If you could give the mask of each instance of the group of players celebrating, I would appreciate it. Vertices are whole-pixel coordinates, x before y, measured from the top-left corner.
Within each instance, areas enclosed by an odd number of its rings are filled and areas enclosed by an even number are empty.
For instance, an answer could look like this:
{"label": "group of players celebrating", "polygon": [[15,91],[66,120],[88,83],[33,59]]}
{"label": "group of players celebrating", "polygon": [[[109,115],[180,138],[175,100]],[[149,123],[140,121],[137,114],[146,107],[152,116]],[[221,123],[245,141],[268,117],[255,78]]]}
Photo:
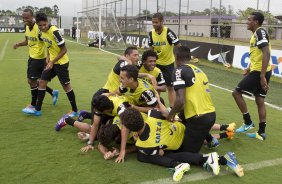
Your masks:
{"label": "group of players celebrating", "polygon": [[[232,139],[235,131],[235,123],[224,125],[216,124],[216,112],[211,98],[208,79],[204,72],[196,66],[189,63],[191,56],[190,49],[186,46],[182,46],[175,33],[163,25],[163,17],[161,13],[154,14],[152,21],[154,29],[149,33],[149,43],[150,49],[144,52],[140,61],[137,48],[133,46],[126,48],[123,56],[119,56],[115,65],[109,74],[106,84],[93,95],[89,112],[85,110],[78,111],[76,104],[75,95],[70,83],[68,66],[69,60],[65,43],[63,38],[56,27],[49,25],[47,16],[43,13],[37,13],[34,22],[33,12],[27,8],[23,13],[23,19],[26,26],[25,40],[14,45],[15,49],[20,46],[29,45],[29,55],[27,75],[31,90],[32,99],[31,104],[22,110],[26,114],[38,116],[42,115],[41,110],[46,91],[52,95],[54,106],[58,98],[58,91],[47,87],[48,82],[57,75],[68,97],[72,108],[71,112],[66,114],[57,122],[55,130],[59,131],[67,125],[75,127],[79,130],[78,134],[79,138],[86,141],[87,145],[81,148],[81,152],[87,152],[94,149],[94,141],[99,143],[95,145],[103,155],[104,159],[114,159],[118,163],[124,162],[125,154],[137,151],[137,159],[142,162],[154,164],[175,169],[173,176],[174,181],[182,180],[183,174],[190,170],[190,164],[204,167],[207,171],[212,171],[214,175],[218,175],[220,171],[220,165],[226,165],[240,177],[244,175],[243,168],[239,165],[233,152],[229,152],[221,156],[216,152],[201,155],[200,150],[204,143],[210,148],[220,145],[218,139]],[[247,117],[246,112],[242,112],[245,122],[236,132],[244,132],[253,127],[253,123]],[[167,91],[168,92],[169,108],[165,107],[164,100],[160,97],[160,93]],[[252,133],[249,137],[265,139],[265,133],[263,128],[263,132]],[[245,83],[233,93],[235,100],[244,90]],[[112,142],[120,144],[120,148],[109,148]],[[268,73],[265,69],[268,78],[260,83],[266,87],[269,81]],[[224,131],[219,134],[211,135],[210,130],[217,130]],[[258,22],[255,15],[251,15],[251,22]],[[91,125],[82,121],[86,119],[91,119]],[[45,57],[45,47],[49,53]],[[265,45],[257,48],[265,48]]]}

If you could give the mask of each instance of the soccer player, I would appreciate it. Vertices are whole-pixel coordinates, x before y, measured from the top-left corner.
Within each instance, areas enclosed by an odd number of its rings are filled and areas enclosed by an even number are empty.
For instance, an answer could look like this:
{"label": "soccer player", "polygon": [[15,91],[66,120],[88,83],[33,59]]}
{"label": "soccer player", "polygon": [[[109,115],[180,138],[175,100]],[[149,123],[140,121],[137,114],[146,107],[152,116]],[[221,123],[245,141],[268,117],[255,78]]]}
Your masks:
{"label": "soccer player", "polygon": [[190,49],[186,46],[174,47],[175,62],[177,67],[174,71],[173,76],[173,85],[175,89],[176,93],[176,102],[170,112],[168,116],[168,120],[172,121],[177,113],[182,111],[183,108],[184,112],[184,116],[186,123],[186,132],[185,143],[183,146],[183,150],[189,152],[198,153],[203,145],[205,138],[209,143],[212,138],[209,133],[211,129],[215,122],[216,118],[215,108],[212,102],[209,86],[209,82],[207,77],[204,72],[197,67],[187,63],[190,61],[191,57]]}
{"label": "soccer player", "polygon": [[[156,67],[156,61],[158,57],[156,53],[152,50],[146,50],[142,55],[142,65],[140,69],[139,68],[139,73],[147,73],[155,77],[156,79],[157,85],[152,86],[154,87],[154,88],[159,94],[166,91],[166,87],[164,78],[162,73],[160,69]],[[147,77],[143,78],[152,84],[150,80]]]}
{"label": "soccer player", "polygon": [[254,128],[254,124],[248,111],[247,106],[242,96],[243,93],[254,94],[259,116],[259,128],[258,132],[252,133],[247,133],[246,135],[251,138],[256,138],[260,140],[265,140],[266,138],[265,130],[266,124],[266,110],[264,102],[267,92],[269,88],[268,84],[271,76],[271,67],[269,63],[270,57],[270,53],[271,47],[269,39],[269,35],[265,29],[261,27],[264,20],[263,14],[259,12],[253,12],[248,16],[247,25],[247,29],[253,32],[253,34],[250,40],[250,64],[248,68],[244,78],[241,80],[232,94],[240,110],[243,115],[244,122],[241,127],[235,131],[239,133],[243,133],[253,128]]}
{"label": "soccer player", "polygon": [[[29,9],[25,9],[22,14],[22,16],[25,26],[25,40],[21,42],[14,44],[13,47],[15,49],[22,46],[27,46],[28,44],[29,50],[29,55],[27,72],[28,84],[30,85],[31,93],[31,103],[26,108],[22,109],[23,112],[27,112],[35,107],[37,98],[38,90],[38,79],[40,79],[43,70],[44,70],[46,58],[45,50],[46,48],[42,39],[40,38],[38,25],[36,24],[34,20],[33,11]],[[53,98],[53,105],[56,105],[58,98],[59,91],[58,90],[54,90],[46,86],[46,90]]]}
{"label": "soccer player", "polygon": [[[178,181],[182,178],[183,174],[190,169],[190,164],[206,167],[210,167],[215,175],[218,175],[220,170],[220,165],[226,165],[230,168],[240,177],[244,176],[243,168],[238,164],[234,153],[229,152],[223,156],[220,156],[215,152],[205,155],[202,154],[183,151],[187,140],[185,137],[188,133],[185,129],[185,125],[179,122],[168,122],[165,117],[163,117],[161,112],[154,109],[149,112],[147,119],[143,119],[142,115],[135,109],[129,108],[120,115],[120,119],[123,126],[130,130],[138,133],[138,138],[135,144],[139,151],[137,157],[138,160],[142,162],[155,164],[176,169],[173,178],[174,181]],[[166,151],[171,150],[173,151]]]}
{"label": "soccer player", "polygon": [[36,106],[34,110],[29,113],[37,116],[41,116],[41,109],[44,97],[45,97],[46,87],[48,82],[57,75],[61,84],[67,95],[69,100],[72,107],[70,114],[70,116],[77,116],[77,107],[75,98],[75,94],[70,84],[69,72],[68,68],[69,64],[69,59],[67,54],[67,50],[64,39],[62,37],[56,26],[49,25],[47,15],[44,13],[36,13],[36,22],[41,32],[41,37],[45,44],[47,48],[48,52],[47,61],[47,65],[44,70],[42,74],[41,79],[39,82],[39,86]]}
{"label": "soccer player", "polygon": [[174,105],[175,101],[175,93],[174,89],[172,85],[172,78],[171,80],[173,69],[174,71],[174,63],[175,57],[174,59],[173,51],[174,45],[179,46],[181,45],[175,33],[170,29],[163,25],[163,15],[160,13],[155,13],[153,16],[152,20],[153,26],[154,29],[150,32],[149,33],[149,38],[148,43],[151,49],[152,49],[158,54],[157,65],[156,65],[162,72],[163,73],[166,84],[168,91],[168,97],[171,108]]}

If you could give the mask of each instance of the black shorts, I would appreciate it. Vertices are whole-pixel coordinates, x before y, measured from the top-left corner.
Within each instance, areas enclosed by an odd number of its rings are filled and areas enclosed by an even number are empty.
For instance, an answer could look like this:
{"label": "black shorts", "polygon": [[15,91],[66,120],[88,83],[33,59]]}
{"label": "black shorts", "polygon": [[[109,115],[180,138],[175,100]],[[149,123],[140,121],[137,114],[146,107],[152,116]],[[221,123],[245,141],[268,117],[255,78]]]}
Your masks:
{"label": "black shorts", "polygon": [[167,65],[158,65],[157,63],[156,67],[157,67],[162,71],[163,75],[163,76],[165,80],[166,85],[171,87],[172,85],[173,87],[172,78],[172,77],[174,69],[174,63]]}
{"label": "black shorts", "polygon": [[56,76],[57,76],[59,80],[62,85],[66,85],[70,83],[69,72],[68,68],[69,64],[70,63],[67,63],[62,65],[56,64],[54,64],[52,69],[48,70],[44,70],[42,73],[41,79],[47,81],[52,81],[50,80]]}
{"label": "black shorts", "polygon": [[[235,90],[241,93],[243,93],[249,95],[259,96],[265,98],[267,91],[266,91],[261,87],[260,80],[260,73],[262,72],[256,71],[252,71],[240,81]],[[269,71],[268,73],[267,71],[265,76],[267,81],[268,84],[272,73],[272,71]]]}
{"label": "black shorts", "polygon": [[30,57],[29,57],[28,61],[27,72],[27,78],[31,80],[36,80],[40,78],[45,66],[46,66],[46,62],[45,64],[46,59],[45,58],[43,59],[34,59]]}

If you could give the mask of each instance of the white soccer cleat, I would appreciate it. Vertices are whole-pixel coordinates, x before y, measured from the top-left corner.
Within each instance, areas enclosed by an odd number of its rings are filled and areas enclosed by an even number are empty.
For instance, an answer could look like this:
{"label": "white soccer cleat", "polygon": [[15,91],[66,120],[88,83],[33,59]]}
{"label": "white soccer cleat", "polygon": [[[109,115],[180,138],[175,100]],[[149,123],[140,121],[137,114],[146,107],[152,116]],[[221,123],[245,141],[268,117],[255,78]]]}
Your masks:
{"label": "white soccer cleat", "polygon": [[218,175],[220,171],[220,167],[218,162],[219,158],[219,157],[217,152],[214,152],[210,153],[208,158],[206,162],[211,168],[213,171],[214,175]]}
{"label": "white soccer cleat", "polygon": [[175,167],[175,171],[173,175],[173,180],[176,181],[180,181],[182,178],[184,174],[185,173],[189,171],[190,169],[190,165],[187,163],[182,163],[180,164]]}

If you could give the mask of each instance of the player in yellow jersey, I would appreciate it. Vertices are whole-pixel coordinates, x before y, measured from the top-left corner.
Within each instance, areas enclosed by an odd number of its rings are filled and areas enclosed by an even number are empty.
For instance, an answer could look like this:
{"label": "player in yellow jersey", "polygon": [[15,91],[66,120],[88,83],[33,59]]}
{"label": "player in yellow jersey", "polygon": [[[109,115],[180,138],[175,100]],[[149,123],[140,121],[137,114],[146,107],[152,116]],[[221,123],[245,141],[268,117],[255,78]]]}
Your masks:
{"label": "player in yellow jersey", "polygon": [[39,86],[36,106],[34,111],[29,113],[36,116],[41,116],[41,109],[42,105],[45,95],[47,83],[53,78],[57,76],[62,86],[68,97],[70,103],[72,107],[70,114],[72,116],[77,116],[77,109],[75,97],[75,94],[70,84],[69,71],[68,69],[69,65],[69,59],[67,54],[67,50],[65,42],[56,26],[49,25],[47,15],[43,13],[36,13],[36,22],[41,32],[40,32],[42,40],[43,40],[48,52],[47,59],[47,65],[44,70],[42,74],[41,79],[39,82]]}
{"label": "player in yellow jersey", "polygon": [[213,171],[214,175],[218,175],[220,171],[220,165],[226,165],[230,168],[240,177],[244,176],[243,168],[238,163],[234,153],[229,152],[223,156],[219,156],[216,152],[204,155],[199,153],[193,153],[182,150],[186,144],[188,134],[189,132],[185,130],[185,125],[179,122],[171,122],[167,121],[160,111],[152,110],[148,113],[148,117],[144,119],[138,110],[131,108],[127,108],[120,116],[121,123],[126,128],[131,131],[137,132],[138,138],[135,145],[139,151],[137,157],[138,160],[142,162],[155,164],[166,167],[175,168],[173,179],[174,181],[178,181],[182,178],[183,174],[190,169],[190,164],[192,164],[210,168]]}
{"label": "player in yellow jersey", "polygon": [[184,151],[192,152],[196,153],[199,152],[205,140],[208,142],[212,141],[213,137],[209,134],[210,128],[214,125],[216,118],[215,108],[212,102],[209,86],[209,82],[207,77],[204,72],[197,67],[187,63],[190,61],[191,57],[190,49],[186,46],[174,47],[175,62],[177,67],[174,72],[173,77],[173,85],[175,89],[177,95],[176,102],[168,116],[168,120],[173,120],[175,115],[183,110],[186,124],[186,128],[187,134],[185,143],[183,147]]}
{"label": "player in yellow jersey", "polygon": [[174,104],[175,100],[175,92],[172,85],[172,78],[171,80],[172,73],[174,69],[174,63],[175,57],[174,59],[173,51],[174,45],[179,47],[180,43],[179,40],[174,32],[170,29],[163,25],[163,16],[161,13],[157,13],[153,15],[152,21],[153,27],[154,29],[150,32],[149,33],[149,38],[148,43],[151,49],[153,49],[158,55],[157,66],[162,72],[163,73],[166,84],[168,91],[168,97],[171,108]]}
{"label": "player in yellow jersey", "polygon": [[[31,103],[25,108],[21,110],[26,113],[35,107],[37,98],[38,90],[38,84],[37,86],[38,81],[41,77],[42,71],[43,71],[46,64],[46,55],[45,50],[46,48],[43,41],[40,37],[39,33],[39,29],[37,25],[34,20],[33,11],[29,9],[24,9],[22,15],[23,21],[25,25],[25,40],[21,42],[14,44],[13,47],[15,49],[22,46],[28,46],[29,48],[29,55],[27,71],[28,84],[30,85],[31,93]],[[54,90],[46,86],[46,90],[53,98],[53,105],[56,105],[58,98],[59,91],[58,90]]]}
{"label": "player in yellow jersey", "polygon": [[244,122],[242,126],[235,131],[238,133],[243,133],[255,127],[253,121],[252,121],[245,102],[242,95],[244,93],[255,96],[255,100],[257,105],[259,117],[259,128],[258,132],[245,134],[251,138],[256,138],[260,140],[265,140],[266,138],[265,130],[266,124],[266,110],[264,102],[267,92],[269,88],[268,84],[272,73],[269,61],[270,61],[270,52],[271,48],[270,43],[269,36],[266,30],[261,27],[264,20],[263,14],[259,12],[253,12],[248,16],[247,25],[248,30],[252,31],[253,34],[250,40],[250,64],[245,77],[241,80],[232,94],[240,110],[243,115]]}

